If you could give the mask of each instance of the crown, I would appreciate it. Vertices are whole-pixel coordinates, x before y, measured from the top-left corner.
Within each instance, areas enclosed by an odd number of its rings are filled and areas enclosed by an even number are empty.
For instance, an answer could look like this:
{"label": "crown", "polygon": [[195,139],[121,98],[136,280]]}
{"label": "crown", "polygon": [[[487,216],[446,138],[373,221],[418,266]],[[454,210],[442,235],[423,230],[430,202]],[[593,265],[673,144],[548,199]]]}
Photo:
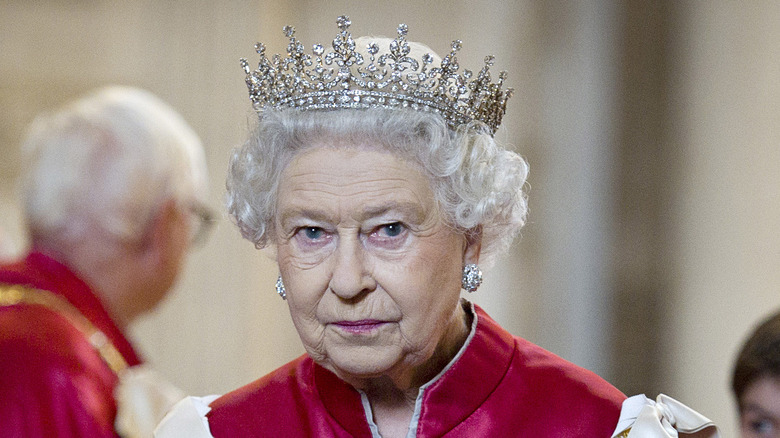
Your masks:
{"label": "crown", "polygon": [[496,82],[492,83],[489,68],[495,63],[492,55],[486,57],[484,67],[475,75],[469,70],[460,71],[456,54],[463,44],[460,40],[452,41],[450,52],[435,67],[433,54],[427,53],[417,59],[409,56],[411,50],[406,39],[408,28],[404,23],[397,27],[397,37],[391,41],[388,53],[381,53],[378,45],[372,42],[367,45],[365,55],[356,50],[356,44],[349,31],[351,22],[347,16],[341,16],[336,19],[339,31],[332,43],[332,52],[319,44],[313,45],[312,55],[305,53],[303,44],[297,40],[293,26],[284,26],[283,31],[289,39],[286,58],[277,54],[268,59],[263,43],[257,43],[254,48],[260,56],[258,67],[253,72],[245,58],[240,60],[246,75],[246,81],[254,109],[260,114],[267,108],[279,109],[290,108],[305,110],[361,109],[372,108],[408,108],[440,114],[452,129],[475,120],[482,121],[494,134],[506,110],[506,105],[513,92],[512,88],[502,89],[507,72],[501,71]]}

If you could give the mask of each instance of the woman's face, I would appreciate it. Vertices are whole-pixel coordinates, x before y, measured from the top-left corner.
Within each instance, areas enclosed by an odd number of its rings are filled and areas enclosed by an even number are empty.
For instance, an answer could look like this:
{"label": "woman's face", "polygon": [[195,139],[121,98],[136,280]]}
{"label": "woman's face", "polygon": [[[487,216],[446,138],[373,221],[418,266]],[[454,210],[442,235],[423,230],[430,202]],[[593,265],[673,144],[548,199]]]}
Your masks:
{"label": "woman's face", "polygon": [[317,362],[358,387],[362,379],[384,376],[402,379],[411,375],[439,349],[449,348],[448,339],[464,326],[462,310],[459,305],[460,281],[463,263],[476,262],[479,244],[469,244],[463,236],[443,222],[428,181],[415,167],[389,153],[363,148],[337,148],[317,145],[298,155],[281,174],[276,223],[279,264],[293,321],[308,353]]}
{"label": "woman's face", "polygon": [[748,385],[742,396],[741,402],[742,408],[740,415],[740,429],[742,438],[780,438],[780,379],[769,376],[760,378]]}

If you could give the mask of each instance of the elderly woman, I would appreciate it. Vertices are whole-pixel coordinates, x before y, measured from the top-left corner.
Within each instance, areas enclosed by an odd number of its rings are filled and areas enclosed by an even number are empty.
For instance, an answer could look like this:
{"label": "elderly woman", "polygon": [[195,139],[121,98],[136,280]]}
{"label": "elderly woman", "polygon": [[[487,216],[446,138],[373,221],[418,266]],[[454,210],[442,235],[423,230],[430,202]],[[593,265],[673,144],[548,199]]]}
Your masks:
{"label": "elderly woman", "polygon": [[308,56],[290,26],[284,29],[290,39],[287,57],[266,58],[264,46],[257,44],[261,64],[254,72],[244,63],[251,98],[260,120],[253,137],[233,156],[228,183],[228,207],[243,236],[259,247],[274,247],[280,272],[276,290],[287,305],[307,354],[227,396],[184,400],[158,429],[158,436],[234,437],[239,436],[398,437],[461,436],[465,437],[554,436],[610,437],[615,429],[625,396],[601,378],[505,331],[477,306],[461,298],[461,288],[474,293],[482,282],[479,264],[486,265],[507,248],[525,221],[527,204],[523,188],[527,173],[526,161],[497,144],[493,137],[512,91],[502,89],[503,72],[495,84],[489,74],[492,56],[479,73],[458,72],[457,40],[443,60],[423,45],[406,41],[406,26],[400,25],[396,39],[351,38],[347,17],[338,17],[339,32],[330,51],[317,44]]}

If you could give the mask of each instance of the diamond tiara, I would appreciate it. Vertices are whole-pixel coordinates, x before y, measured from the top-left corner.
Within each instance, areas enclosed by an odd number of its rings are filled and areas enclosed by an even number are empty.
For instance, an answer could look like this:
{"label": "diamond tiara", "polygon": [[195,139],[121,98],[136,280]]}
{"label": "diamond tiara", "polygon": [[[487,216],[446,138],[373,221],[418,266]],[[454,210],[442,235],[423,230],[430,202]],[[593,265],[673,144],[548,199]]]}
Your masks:
{"label": "diamond tiara", "polygon": [[356,44],[348,29],[352,23],[347,16],[339,16],[336,21],[340,31],[332,42],[332,52],[319,43],[313,46],[312,55],[306,54],[302,43],[295,38],[295,28],[286,25],[283,30],[289,41],[286,58],[277,54],[267,59],[264,45],[258,42],[254,48],[260,56],[258,67],[253,71],[244,57],[240,61],[246,75],[246,81],[254,109],[260,114],[267,108],[279,109],[322,110],[379,108],[408,108],[421,111],[428,111],[441,115],[452,129],[475,120],[483,122],[494,135],[506,110],[507,101],[514,92],[511,88],[501,90],[507,73],[502,70],[496,83],[491,82],[489,68],[495,63],[492,55],[486,57],[484,66],[475,76],[471,70],[460,71],[456,55],[462,44],[461,40],[452,41],[450,52],[434,67],[434,56],[427,52],[418,59],[409,55],[411,50],[406,37],[409,28],[403,23],[396,28],[398,36],[390,42],[388,53],[381,53],[378,44],[372,42],[367,45],[365,55],[356,49]]}

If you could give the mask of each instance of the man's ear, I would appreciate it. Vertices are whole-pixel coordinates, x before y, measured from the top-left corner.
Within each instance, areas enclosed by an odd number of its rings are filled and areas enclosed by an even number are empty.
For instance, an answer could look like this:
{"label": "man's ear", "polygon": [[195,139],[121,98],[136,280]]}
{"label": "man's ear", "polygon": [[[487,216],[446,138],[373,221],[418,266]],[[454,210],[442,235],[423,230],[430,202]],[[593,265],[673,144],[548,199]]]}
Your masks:
{"label": "man's ear", "polygon": [[162,262],[168,259],[169,252],[173,250],[172,243],[175,233],[182,231],[176,229],[180,224],[179,216],[181,213],[176,203],[173,199],[169,199],[156,209],[147,231],[143,249],[148,260],[156,266],[162,265]]}
{"label": "man's ear", "polygon": [[478,226],[469,230],[465,233],[466,240],[463,259],[464,265],[472,263],[474,264],[478,264],[481,251],[482,235],[482,226]]}

